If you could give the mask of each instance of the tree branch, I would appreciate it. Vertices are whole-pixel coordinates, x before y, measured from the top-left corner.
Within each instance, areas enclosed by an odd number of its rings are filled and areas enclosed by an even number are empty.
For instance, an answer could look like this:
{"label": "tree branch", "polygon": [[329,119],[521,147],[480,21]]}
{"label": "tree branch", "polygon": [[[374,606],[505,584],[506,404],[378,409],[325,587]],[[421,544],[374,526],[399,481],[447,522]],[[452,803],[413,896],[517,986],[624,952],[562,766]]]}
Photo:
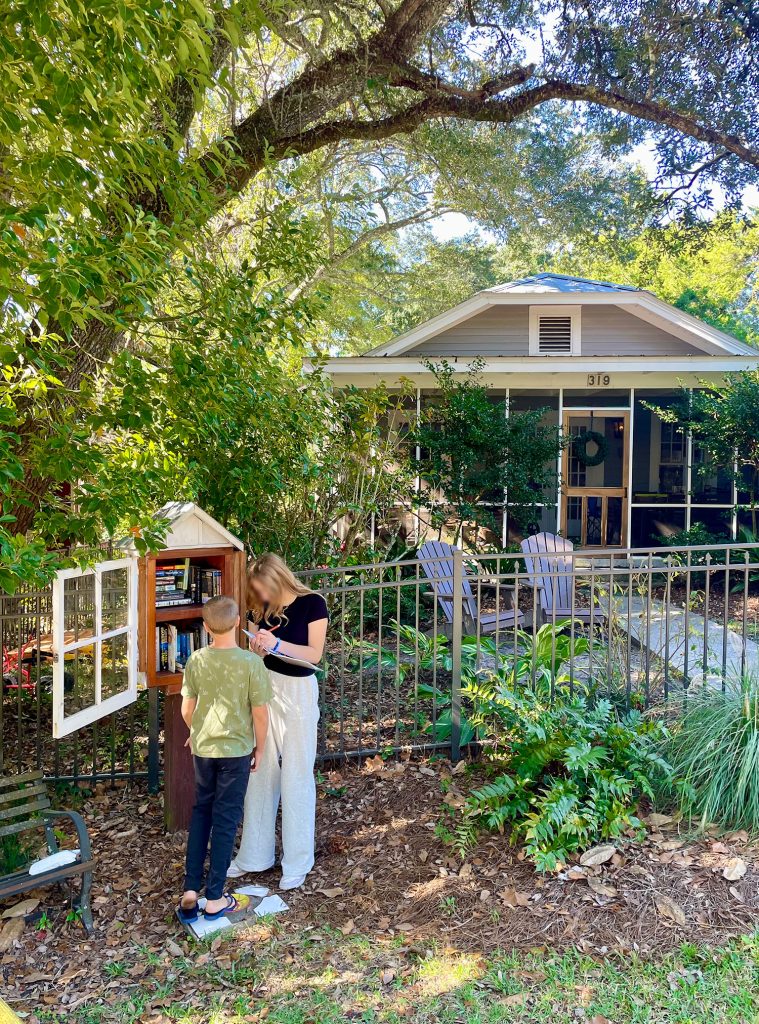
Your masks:
{"label": "tree branch", "polygon": [[398,231],[415,224],[421,224],[446,212],[441,208],[435,207],[421,210],[402,218],[386,221],[365,231],[341,250],[333,255],[320,266],[306,279],[298,284],[289,294],[288,300],[293,302],[316,285],[357,253],[374,239]]}

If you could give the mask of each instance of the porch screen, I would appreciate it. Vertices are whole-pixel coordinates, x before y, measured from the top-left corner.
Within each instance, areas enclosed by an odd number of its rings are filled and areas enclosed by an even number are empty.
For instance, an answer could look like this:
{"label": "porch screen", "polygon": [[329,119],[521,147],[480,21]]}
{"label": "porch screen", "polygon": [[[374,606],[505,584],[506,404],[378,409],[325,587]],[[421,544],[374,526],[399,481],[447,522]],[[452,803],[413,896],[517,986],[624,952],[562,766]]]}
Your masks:
{"label": "porch screen", "polygon": [[105,561],[87,569],[66,569],[59,572],[53,586],[53,737],[61,738],[114,712],[137,699],[137,560],[130,558]]}

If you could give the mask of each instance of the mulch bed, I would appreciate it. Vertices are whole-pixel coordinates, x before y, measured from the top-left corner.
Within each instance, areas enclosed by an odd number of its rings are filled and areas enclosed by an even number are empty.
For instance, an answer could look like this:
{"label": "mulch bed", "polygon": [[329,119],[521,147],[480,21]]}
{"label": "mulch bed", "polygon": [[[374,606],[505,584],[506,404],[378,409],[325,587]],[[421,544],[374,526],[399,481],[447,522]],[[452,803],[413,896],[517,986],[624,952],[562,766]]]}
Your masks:
{"label": "mulch bed", "polygon": [[[436,836],[435,827],[449,808],[456,814],[472,776],[445,763],[384,762],[378,757],[359,767],[331,773],[320,782],[318,860],[305,891],[285,894],[292,911],[280,920],[285,931],[332,926],[345,934],[364,933],[386,943],[399,935],[411,945],[433,941],[461,950],[485,952],[499,948],[578,948],[593,955],[635,951],[647,957],[689,941],[718,945],[759,925],[759,851],[744,834],[693,839],[677,822],[653,816],[647,841],[622,843],[610,862],[581,870],[576,864],[558,876],[540,876],[502,836],[488,836],[463,863]],[[84,807],[98,860],[93,889],[96,935],[88,940],[77,922],[66,922],[66,899],[59,889],[34,892],[48,918],[44,929],[30,920],[0,953],[4,997],[17,1009],[67,1012],[94,998],[123,998],[134,985],[156,986],[170,976],[174,957],[208,955],[185,938],[172,914],[181,881],[185,835],[163,833],[161,800],[137,788],[99,788],[85,798]],[[255,878],[275,887],[278,875],[272,872]],[[730,881],[723,874],[739,874],[745,865],[745,875]]]}

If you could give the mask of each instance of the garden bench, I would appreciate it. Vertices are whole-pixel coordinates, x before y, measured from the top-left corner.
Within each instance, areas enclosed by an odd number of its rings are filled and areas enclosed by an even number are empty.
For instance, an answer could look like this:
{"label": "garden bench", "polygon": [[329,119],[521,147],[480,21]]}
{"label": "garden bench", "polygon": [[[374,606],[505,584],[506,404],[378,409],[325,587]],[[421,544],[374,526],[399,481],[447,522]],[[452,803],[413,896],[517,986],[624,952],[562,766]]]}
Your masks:
{"label": "garden bench", "polygon": [[[443,542],[431,541],[422,545],[417,552],[425,575],[431,580],[440,606],[449,626],[453,621],[453,560],[455,548]],[[460,597],[463,603],[463,626],[465,631],[474,633],[478,628],[481,633],[490,633],[522,623],[523,613],[516,608],[483,614],[474,595],[469,577],[464,575],[462,581],[462,590]],[[513,593],[513,589],[490,582],[478,582],[478,588],[498,591],[508,596]]]}
{"label": "garden bench", "polygon": [[79,908],[85,929],[89,934],[94,929],[90,901],[93,861],[90,842],[85,822],[81,815],[74,811],[52,810],[41,770],[20,775],[0,777],[0,839],[44,829],[48,850],[51,855],[60,852],[53,825],[57,820],[68,819],[73,823],[77,833],[80,855],[79,860],[31,875],[28,866],[0,877],[0,900],[42,887],[62,882],[77,876],[82,876],[80,895],[74,902]]}

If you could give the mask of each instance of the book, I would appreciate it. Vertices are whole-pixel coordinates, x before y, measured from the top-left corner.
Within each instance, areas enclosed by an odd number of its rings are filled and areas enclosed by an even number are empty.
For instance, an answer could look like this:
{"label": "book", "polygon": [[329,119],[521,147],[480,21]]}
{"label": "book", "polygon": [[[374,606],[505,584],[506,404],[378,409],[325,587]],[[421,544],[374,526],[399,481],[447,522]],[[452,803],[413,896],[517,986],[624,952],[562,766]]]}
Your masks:
{"label": "book", "polygon": [[168,647],[167,660],[169,672],[176,672],[177,642],[177,630],[176,626],[169,624],[167,628],[168,630]]}

